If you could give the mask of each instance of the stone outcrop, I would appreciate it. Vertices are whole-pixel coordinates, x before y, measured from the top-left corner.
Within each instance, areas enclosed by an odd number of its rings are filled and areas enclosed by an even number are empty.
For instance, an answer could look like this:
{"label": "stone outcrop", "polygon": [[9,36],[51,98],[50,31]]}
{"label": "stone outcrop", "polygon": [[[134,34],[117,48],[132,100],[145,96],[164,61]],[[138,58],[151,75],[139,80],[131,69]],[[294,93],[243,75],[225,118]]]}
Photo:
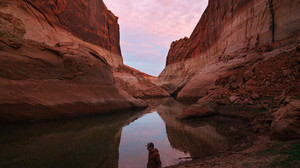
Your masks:
{"label": "stone outcrop", "polygon": [[283,102],[283,106],[276,111],[273,115],[273,121],[271,125],[271,133],[272,137],[277,139],[284,140],[288,140],[299,139],[300,137],[300,100],[294,99],[290,100],[290,98],[286,98]]}
{"label": "stone outcrop", "polygon": [[79,0],[73,1],[65,0],[55,1],[51,0],[43,1],[19,0],[13,1],[5,0],[0,2],[0,106],[0,124],[15,122],[27,122],[85,116],[143,107],[147,106],[143,100],[134,98],[116,84],[112,70],[123,64],[119,43],[119,28],[116,17],[108,10],[102,1],[96,0]]}
{"label": "stone outcrop", "polygon": [[207,104],[195,104],[185,109],[178,117],[177,115],[177,119],[182,120],[190,119],[194,119],[198,118],[214,116],[219,114],[220,113]]}
{"label": "stone outcrop", "polygon": [[124,98],[118,91],[115,85],[113,74],[109,65],[103,57],[99,55],[93,50],[84,46],[68,43],[68,45],[61,43],[55,46],[51,46],[31,41],[15,42],[3,39],[0,39],[1,56],[0,61],[1,66],[0,71],[0,88],[1,92],[0,97],[1,101],[0,105],[1,111],[1,123],[17,122],[21,121],[23,122],[53,119],[58,119],[88,115],[92,115],[132,108],[130,101]]}
{"label": "stone outcrop", "polygon": [[118,69],[113,71],[113,72],[115,79],[116,85],[123,89],[129,94],[133,96],[135,98],[151,98],[164,97],[168,97],[170,96],[168,92],[161,88],[157,86],[151,82],[152,78],[151,76],[143,73],[139,71],[125,65],[123,66],[119,66]]}
{"label": "stone outcrop", "polygon": [[119,43],[119,26],[117,22],[117,17],[112,12],[108,10],[102,0],[77,0],[73,1],[67,0],[61,0],[57,1],[51,0],[44,1],[40,0],[35,1],[31,0],[19,0],[13,1],[5,0],[0,2],[0,14],[1,18],[0,33],[0,37],[11,38],[23,38],[46,43],[51,46],[61,42],[73,42],[82,44],[96,51],[104,57],[112,67],[116,67],[123,64]]}
{"label": "stone outcrop", "polygon": [[[155,82],[157,85],[167,89],[170,94],[178,95],[179,99],[193,98],[197,99],[216,89],[215,82],[219,76],[225,74],[232,66],[235,61],[238,65],[242,62],[246,63],[245,58],[249,60],[261,55],[262,59],[267,59],[283,52],[278,48],[287,47],[294,48],[299,40],[300,28],[300,21],[299,2],[290,0],[286,1],[277,0],[279,1],[267,0],[260,1],[252,0],[248,1],[242,0],[226,1],[216,0],[210,0],[208,6],[190,37],[182,39],[172,43],[167,59],[166,67]],[[235,88],[239,87],[238,82],[231,85]],[[249,79],[249,73],[244,76]]]}

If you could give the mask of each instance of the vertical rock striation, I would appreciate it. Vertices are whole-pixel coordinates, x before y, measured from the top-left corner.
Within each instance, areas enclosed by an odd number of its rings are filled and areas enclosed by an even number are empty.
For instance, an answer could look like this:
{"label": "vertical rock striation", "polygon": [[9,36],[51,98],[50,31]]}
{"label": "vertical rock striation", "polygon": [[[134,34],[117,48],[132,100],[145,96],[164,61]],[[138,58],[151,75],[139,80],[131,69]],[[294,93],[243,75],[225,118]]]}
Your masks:
{"label": "vertical rock striation", "polygon": [[[299,10],[300,4],[299,0],[295,1],[289,0],[285,1],[281,0],[227,0],[223,1],[219,0],[210,0],[208,5],[199,22],[192,33],[189,38],[185,38],[172,43],[167,58],[166,66],[155,83],[160,86],[167,89],[170,94],[177,94],[193,77],[201,75],[200,70],[213,64],[219,61],[227,61],[235,58],[249,55],[247,52],[253,53],[254,51],[263,52],[273,50],[288,45],[292,46],[299,40],[300,28],[300,12]],[[216,77],[210,73],[211,82],[205,85],[209,86],[214,85]],[[222,74],[226,69],[219,67],[220,69],[216,71],[218,75]],[[202,80],[198,81],[194,83],[201,84]],[[202,95],[193,95],[197,97],[202,97],[203,93]],[[206,73],[210,71],[207,68]],[[188,94],[183,97],[189,97]]]}

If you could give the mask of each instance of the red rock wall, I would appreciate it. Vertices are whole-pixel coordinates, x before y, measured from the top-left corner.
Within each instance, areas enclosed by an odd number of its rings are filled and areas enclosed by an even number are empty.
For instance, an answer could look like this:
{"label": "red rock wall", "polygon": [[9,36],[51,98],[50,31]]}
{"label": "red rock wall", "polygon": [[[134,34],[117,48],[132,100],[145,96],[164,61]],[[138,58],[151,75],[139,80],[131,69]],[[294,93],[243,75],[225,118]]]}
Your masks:
{"label": "red rock wall", "polygon": [[200,70],[205,67],[218,61],[228,57],[231,53],[261,48],[261,46],[272,45],[275,47],[281,47],[295,42],[299,39],[300,29],[300,0],[285,0],[287,1],[279,0],[210,0],[208,6],[190,37],[172,43],[167,58],[166,66],[156,82],[156,84],[165,88],[169,88],[169,93],[176,91],[185,84]]}
{"label": "red rock wall", "polygon": [[110,11],[106,7],[102,0],[38,0],[23,0],[42,13],[47,20],[50,25],[55,25],[63,28],[69,31],[79,38],[102,47],[112,52],[112,53],[121,54],[119,43],[119,26],[117,22],[118,18]]}
{"label": "red rock wall", "polygon": [[116,86],[112,71],[112,67],[117,67],[123,64],[119,43],[119,28],[116,17],[105,7],[103,1],[97,0],[77,0],[73,1],[65,0],[42,0],[2,0],[0,3],[0,101],[0,125],[13,122],[25,122],[57,119],[61,119],[119,111],[140,107],[145,107],[146,103],[124,94],[123,90]]}
{"label": "red rock wall", "polygon": [[71,43],[61,43],[55,47],[35,42],[30,42],[26,41],[22,43],[0,38],[0,110],[0,125],[12,122],[25,122],[46,120],[53,119],[61,119],[106,113],[133,108],[128,100],[123,97],[118,90],[115,84],[112,71],[105,59],[90,49],[84,46],[77,46]]}
{"label": "red rock wall", "polygon": [[[221,46],[216,47],[219,41],[225,39],[224,35],[228,38],[234,34],[235,29],[238,31],[243,31],[244,33],[238,34],[238,39],[234,39],[231,43],[239,42],[246,42],[244,45],[249,45],[246,41],[251,39],[257,33],[264,34],[260,36],[262,42],[271,42],[275,38],[272,32],[274,25],[271,21],[272,15],[270,6],[274,6],[270,3],[273,1],[265,1],[266,4],[262,4],[264,8],[254,10],[259,7],[258,1],[252,0],[210,0],[208,6],[203,14],[201,18],[191,35],[189,40],[185,39],[184,49],[181,47],[178,48],[178,44],[171,45],[170,51],[175,50],[176,54],[175,55],[169,54],[167,60],[167,64],[170,64],[186,60],[190,58],[196,57],[206,52],[212,48],[221,48]],[[259,14],[262,23],[259,23],[263,25],[253,25],[255,15],[259,12],[263,12],[261,15]],[[255,26],[262,31],[256,30],[250,30]],[[181,40],[174,42],[183,45]],[[227,48],[225,47],[221,54],[225,53]],[[244,21],[235,25],[240,20]],[[245,18],[238,18],[243,16]],[[263,10],[265,11],[258,11]]]}

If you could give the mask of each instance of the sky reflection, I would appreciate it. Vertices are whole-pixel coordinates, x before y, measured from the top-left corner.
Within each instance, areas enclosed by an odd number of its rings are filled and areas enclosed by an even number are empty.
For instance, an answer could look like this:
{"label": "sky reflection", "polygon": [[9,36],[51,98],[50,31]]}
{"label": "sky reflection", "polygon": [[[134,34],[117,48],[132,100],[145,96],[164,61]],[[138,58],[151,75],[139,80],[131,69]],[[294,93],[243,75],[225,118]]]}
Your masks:
{"label": "sky reflection", "polygon": [[146,167],[148,155],[148,152],[145,145],[149,142],[153,142],[155,146],[159,151],[161,158],[162,162],[162,166],[166,166],[174,164],[180,162],[179,158],[185,157],[189,157],[190,155],[174,149],[171,146],[167,136],[165,124],[157,112],[152,112],[154,113],[147,114],[133,122],[130,125],[123,127],[120,145],[119,150],[119,168],[132,167],[138,168],[141,167]]}

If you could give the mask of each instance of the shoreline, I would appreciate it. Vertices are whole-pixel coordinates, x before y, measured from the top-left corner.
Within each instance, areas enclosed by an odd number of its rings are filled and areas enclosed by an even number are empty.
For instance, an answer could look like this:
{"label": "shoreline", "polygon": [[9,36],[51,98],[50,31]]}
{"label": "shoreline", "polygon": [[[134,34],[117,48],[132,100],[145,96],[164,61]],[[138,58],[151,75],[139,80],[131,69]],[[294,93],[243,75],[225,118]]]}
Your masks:
{"label": "shoreline", "polygon": [[[235,167],[273,167],[287,165],[291,167],[295,167],[299,166],[299,160],[291,160],[287,163],[286,163],[291,154],[292,149],[300,145],[300,140],[293,140],[285,142],[282,141],[272,140],[267,136],[259,135],[255,140],[251,146],[247,147],[242,150],[238,150],[238,147],[233,148],[224,152],[204,157],[199,159],[195,159],[191,161],[185,162],[180,163],[176,165],[169,166],[166,168],[175,168],[198,167],[210,168],[213,167],[215,168],[220,167],[228,168]],[[244,145],[243,143],[239,145]]]}
{"label": "shoreline", "polygon": [[[273,110],[251,108],[251,106],[245,106],[233,105],[225,108],[223,107],[218,107],[220,114],[217,116],[198,119],[181,121],[184,123],[196,126],[200,124],[204,120],[214,120],[218,117],[221,117],[240,120],[245,123],[242,125],[236,124],[237,132],[239,132],[231,137],[236,140],[235,144],[225,151],[206,156],[200,158],[196,158],[190,161],[182,162],[175,165],[167,166],[167,168],[205,167],[209,168],[213,167],[215,168],[249,167],[272,167],[276,166],[282,167],[281,164],[286,164],[290,167],[295,167],[300,166],[299,158],[300,154],[299,148],[300,146],[300,139],[285,141],[277,140],[271,138],[270,129],[272,118]],[[293,151],[296,145],[297,150]]]}

